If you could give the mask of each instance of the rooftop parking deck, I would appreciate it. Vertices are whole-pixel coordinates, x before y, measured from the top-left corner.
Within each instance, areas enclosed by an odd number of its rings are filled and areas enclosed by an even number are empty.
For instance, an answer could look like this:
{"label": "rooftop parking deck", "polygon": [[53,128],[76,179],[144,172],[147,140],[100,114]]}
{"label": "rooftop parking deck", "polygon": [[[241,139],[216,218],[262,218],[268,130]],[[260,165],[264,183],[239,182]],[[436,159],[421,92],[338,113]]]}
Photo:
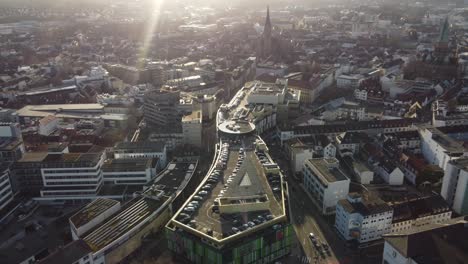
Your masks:
{"label": "rooftop parking deck", "polygon": [[186,228],[206,234],[217,240],[221,240],[248,230],[254,230],[258,226],[285,215],[283,201],[283,192],[281,176],[279,170],[269,172],[265,167],[274,164],[268,154],[262,151],[256,151],[252,142],[255,137],[249,137],[248,140],[243,140],[239,144],[221,145],[218,155],[216,164],[205,178],[195,193],[186,203],[174,219]]}

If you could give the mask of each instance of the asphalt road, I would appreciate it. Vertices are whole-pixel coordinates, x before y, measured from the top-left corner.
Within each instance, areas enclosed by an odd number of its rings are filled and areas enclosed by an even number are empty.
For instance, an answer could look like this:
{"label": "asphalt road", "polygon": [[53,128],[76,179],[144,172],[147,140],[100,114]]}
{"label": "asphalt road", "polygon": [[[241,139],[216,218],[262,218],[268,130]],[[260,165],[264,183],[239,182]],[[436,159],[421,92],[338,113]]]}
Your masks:
{"label": "asphalt road", "polygon": [[[332,223],[328,223],[326,219],[320,215],[319,211],[311,201],[307,194],[298,183],[291,179],[289,180],[290,192],[291,219],[298,238],[307,257],[311,260],[309,263],[351,263],[350,252],[347,252],[344,241],[338,238],[337,234],[333,231]],[[309,233],[313,233],[321,242],[324,242],[330,246],[330,255],[326,254],[322,256],[309,238]]]}
{"label": "asphalt road", "polygon": [[[275,160],[284,171],[284,175],[286,175],[288,180],[291,218],[297,237],[298,241],[302,247],[305,257],[300,263],[353,263],[353,252],[346,247],[344,241],[339,238],[333,227],[334,224],[321,215],[318,209],[313,203],[308,195],[299,182],[297,182],[289,171],[289,165],[287,157],[280,148],[275,146],[270,148],[270,152]],[[309,237],[309,233],[313,233],[321,241],[329,245],[331,255],[321,256],[319,252],[312,242]]]}

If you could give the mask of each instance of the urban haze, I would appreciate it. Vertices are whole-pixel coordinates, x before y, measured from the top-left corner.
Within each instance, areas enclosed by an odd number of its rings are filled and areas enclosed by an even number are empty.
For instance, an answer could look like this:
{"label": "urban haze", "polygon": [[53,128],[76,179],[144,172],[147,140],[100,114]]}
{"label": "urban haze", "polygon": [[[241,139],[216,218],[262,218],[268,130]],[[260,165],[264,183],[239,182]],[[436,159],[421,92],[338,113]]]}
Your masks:
{"label": "urban haze", "polygon": [[0,264],[407,264],[468,264],[468,0],[80,0],[0,0]]}

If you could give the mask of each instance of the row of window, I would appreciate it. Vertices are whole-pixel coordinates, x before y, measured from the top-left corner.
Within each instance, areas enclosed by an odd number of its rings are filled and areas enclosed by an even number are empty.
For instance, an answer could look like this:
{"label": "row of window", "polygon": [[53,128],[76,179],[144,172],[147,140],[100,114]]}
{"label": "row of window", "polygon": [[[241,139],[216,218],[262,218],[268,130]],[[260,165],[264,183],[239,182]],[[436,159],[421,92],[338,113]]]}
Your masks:
{"label": "row of window", "polygon": [[2,182],[6,181],[9,177],[8,173],[5,173],[4,175],[0,177],[0,182]]}
{"label": "row of window", "polygon": [[5,196],[0,196],[0,207],[5,203],[10,200],[13,196],[12,192],[11,192]]}
{"label": "row of window", "polygon": [[99,166],[95,169],[72,169],[66,170],[68,169],[60,170],[43,170],[44,173],[50,174],[67,173],[94,173],[100,171],[101,167]]}
{"label": "row of window", "polygon": [[104,179],[124,178],[146,178],[146,174],[144,173],[140,173],[142,174],[112,174],[108,175],[104,174]]}
{"label": "row of window", "polygon": [[382,218],[368,221],[364,221],[363,224],[364,225],[370,223],[380,222],[386,220],[391,220],[392,218],[393,217],[389,217],[385,218]]}
{"label": "row of window", "polygon": [[8,193],[12,193],[11,188],[7,188],[5,189],[0,193],[0,197],[2,197],[6,195]]}
{"label": "row of window", "polygon": [[66,196],[83,195],[94,195],[97,193],[94,191],[87,191],[73,192],[69,191],[59,192],[53,192],[43,191],[42,194],[42,196]]}
{"label": "row of window", "polygon": [[49,180],[65,180],[70,179],[68,180],[77,179],[94,179],[99,180],[97,179],[101,178],[101,174],[96,174],[98,175],[83,175],[65,176],[46,176],[44,177],[46,181]]}
{"label": "row of window", "polygon": [[117,181],[114,183],[119,184],[144,184],[148,182],[145,180],[120,180],[122,181]]}
{"label": "row of window", "polygon": [[67,181],[65,182],[48,182],[43,185],[47,186],[62,185],[70,186],[81,185],[95,185],[100,183],[100,181],[75,181],[71,182]]}
{"label": "row of window", "polygon": [[4,183],[0,185],[0,190],[2,190],[8,187],[10,189],[11,188],[10,183],[9,181],[5,181]]}

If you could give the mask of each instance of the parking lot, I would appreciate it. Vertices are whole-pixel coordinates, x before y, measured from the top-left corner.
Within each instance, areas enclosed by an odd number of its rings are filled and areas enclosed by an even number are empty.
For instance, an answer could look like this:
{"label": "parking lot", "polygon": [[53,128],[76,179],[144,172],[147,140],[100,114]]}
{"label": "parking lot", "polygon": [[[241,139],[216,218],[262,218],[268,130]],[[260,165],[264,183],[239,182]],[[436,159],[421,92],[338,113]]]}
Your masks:
{"label": "parking lot", "polygon": [[[263,166],[271,162],[265,153],[258,151],[254,151],[251,142],[234,143],[230,144],[226,143],[222,145],[216,165],[203,185],[185,206],[182,213],[178,215],[177,220],[189,226],[218,239],[224,238],[243,231],[249,229],[283,214],[283,210],[281,200],[281,185],[279,175],[265,175]],[[242,197],[250,197],[255,196],[268,202],[268,207],[263,210],[257,210],[252,212],[219,214],[220,198],[235,204],[240,198],[239,202],[245,202]]]}

